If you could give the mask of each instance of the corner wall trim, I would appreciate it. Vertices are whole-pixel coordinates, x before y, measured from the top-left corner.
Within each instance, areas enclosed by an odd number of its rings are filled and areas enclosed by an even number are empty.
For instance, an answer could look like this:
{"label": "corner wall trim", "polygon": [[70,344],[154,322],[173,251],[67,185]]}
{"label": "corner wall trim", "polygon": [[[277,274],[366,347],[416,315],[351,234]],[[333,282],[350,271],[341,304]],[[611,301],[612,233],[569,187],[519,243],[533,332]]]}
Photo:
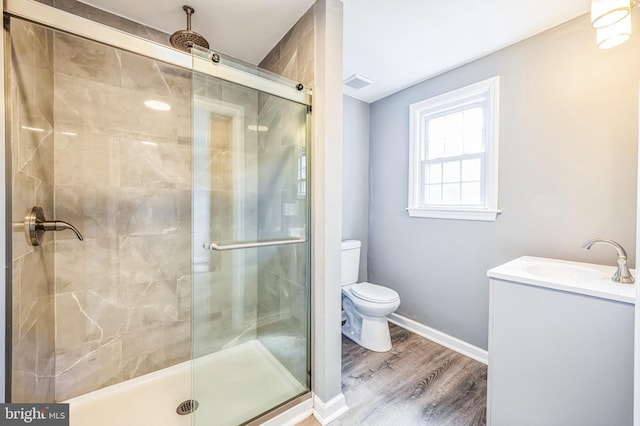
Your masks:
{"label": "corner wall trim", "polygon": [[461,340],[400,315],[393,313],[388,316],[389,321],[410,331],[464,355],[469,357],[486,365],[488,364],[488,351],[482,349]]}
{"label": "corner wall trim", "polygon": [[348,411],[350,409],[346,404],[344,394],[341,393],[327,402],[322,401],[317,395],[314,395],[313,400],[313,414],[317,421],[324,425],[326,425]]}

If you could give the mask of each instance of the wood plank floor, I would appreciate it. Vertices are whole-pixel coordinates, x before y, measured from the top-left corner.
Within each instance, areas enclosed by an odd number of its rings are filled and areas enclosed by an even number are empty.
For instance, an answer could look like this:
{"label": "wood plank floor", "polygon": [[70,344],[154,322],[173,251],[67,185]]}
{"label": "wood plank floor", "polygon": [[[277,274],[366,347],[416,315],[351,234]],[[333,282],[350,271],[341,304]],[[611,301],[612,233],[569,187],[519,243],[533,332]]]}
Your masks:
{"label": "wood plank floor", "polygon": [[[353,426],[357,425],[376,426],[403,426],[426,425],[451,426],[478,426],[486,424],[486,405],[487,367],[483,364],[410,332],[391,323],[390,328],[393,347],[389,352],[379,353],[366,350],[343,336],[342,345],[342,389],[350,410],[330,425],[335,426]],[[319,424],[312,419],[308,419],[300,425],[311,426]]]}

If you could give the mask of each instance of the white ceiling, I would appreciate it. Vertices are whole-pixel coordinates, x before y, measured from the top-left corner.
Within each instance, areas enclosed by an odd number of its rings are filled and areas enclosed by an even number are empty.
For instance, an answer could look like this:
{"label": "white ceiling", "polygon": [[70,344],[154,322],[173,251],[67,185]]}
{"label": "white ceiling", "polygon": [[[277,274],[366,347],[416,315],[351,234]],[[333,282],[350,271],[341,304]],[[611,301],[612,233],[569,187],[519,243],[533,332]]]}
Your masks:
{"label": "white ceiling", "polygon": [[345,85],[343,93],[367,102],[372,102],[421,81],[510,45],[588,12],[591,0],[536,0],[530,1],[494,0],[344,0],[344,54],[343,75],[345,79],[354,74],[359,74],[375,82],[371,85],[357,91]]}
{"label": "white ceiling", "polygon": [[[488,54],[588,12],[591,0],[536,0],[527,2],[507,0],[344,0],[344,79],[357,73],[375,82],[360,90],[344,87],[345,94],[367,102],[372,102],[411,85]],[[128,18],[170,34],[186,27],[186,16],[181,8],[185,2],[196,8],[192,20],[192,29],[208,39],[213,49],[253,64],[258,64],[273,47],[315,1],[307,0],[83,0],[88,4]]]}
{"label": "white ceiling", "polygon": [[315,0],[80,0],[80,1],[170,34],[178,30],[186,29],[186,15],[182,8],[185,3],[196,9],[192,17],[192,30],[204,36],[209,42],[212,49],[252,64],[257,65],[282,38],[295,23],[313,4]]}

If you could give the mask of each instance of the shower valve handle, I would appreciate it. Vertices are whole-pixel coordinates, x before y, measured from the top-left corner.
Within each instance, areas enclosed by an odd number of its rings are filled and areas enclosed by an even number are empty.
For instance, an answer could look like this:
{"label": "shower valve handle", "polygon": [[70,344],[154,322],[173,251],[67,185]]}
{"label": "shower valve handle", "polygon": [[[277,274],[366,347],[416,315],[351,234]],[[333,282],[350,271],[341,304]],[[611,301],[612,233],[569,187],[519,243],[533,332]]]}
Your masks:
{"label": "shower valve handle", "polygon": [[83,237],[79,231],[72,225],[63,221],[47,221],[45,218],[43,208],[36,206],[28,210],[25,219],[24,224],[25,236],[28,244],[35,246],[41,245],[44,239],[44,233],[47,231],[53,231],[70,230],[74,232],[79,240],[83,241]]}

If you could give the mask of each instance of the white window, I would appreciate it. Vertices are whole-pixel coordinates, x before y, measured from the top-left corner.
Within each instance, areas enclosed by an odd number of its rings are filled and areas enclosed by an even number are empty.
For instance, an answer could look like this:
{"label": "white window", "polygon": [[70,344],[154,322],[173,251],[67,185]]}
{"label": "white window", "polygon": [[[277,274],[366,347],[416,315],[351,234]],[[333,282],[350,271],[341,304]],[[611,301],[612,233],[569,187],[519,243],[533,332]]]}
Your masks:
{"label": "white window", "polygon": [[410,105],[410,140],[409,215],[415,217],[494,221],[499,213],[497,199],[498,189],[498,115],[499,77],[495,77]]}

